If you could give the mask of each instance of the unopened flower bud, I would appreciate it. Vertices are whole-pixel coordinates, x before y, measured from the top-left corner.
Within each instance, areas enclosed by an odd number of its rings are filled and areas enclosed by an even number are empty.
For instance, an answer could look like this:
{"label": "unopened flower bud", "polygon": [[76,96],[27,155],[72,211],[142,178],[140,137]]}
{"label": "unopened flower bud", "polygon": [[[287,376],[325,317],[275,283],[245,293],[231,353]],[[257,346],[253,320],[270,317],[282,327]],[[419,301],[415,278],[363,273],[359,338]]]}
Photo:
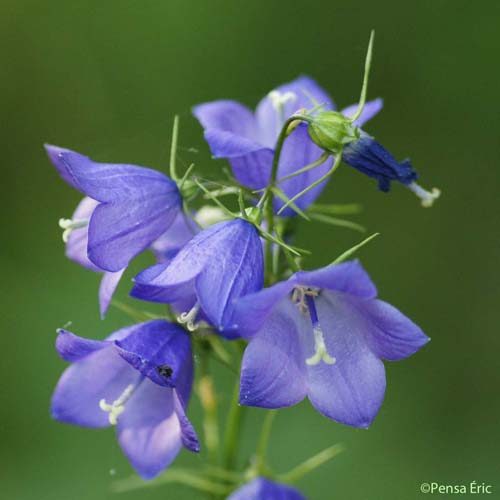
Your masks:
{"label": "unopened flower bud", "polygon": [[326,151],[333,153],[337,153],[342,146],[358,139],[360,136],[358,129],[344,116],[340,113],[332,111],[321,111],[312,118],[309,123],[309,134],[314,143]]}
{"label": "unopened flower bud", "polygon": [[180,188],[181,194],[184,199],[189,199],[193,197],[196,193],[198,189],[198,187],[195,182],[192,181],[188,179],[184,181],[184,182]]}
{"label": "unopened flower bud", "polygon": [[245,209],[245,215],[247,220],[257,225],[259,225],[262,220],[263,216],[262,210],[260,208],[256,207],[249,207]]}

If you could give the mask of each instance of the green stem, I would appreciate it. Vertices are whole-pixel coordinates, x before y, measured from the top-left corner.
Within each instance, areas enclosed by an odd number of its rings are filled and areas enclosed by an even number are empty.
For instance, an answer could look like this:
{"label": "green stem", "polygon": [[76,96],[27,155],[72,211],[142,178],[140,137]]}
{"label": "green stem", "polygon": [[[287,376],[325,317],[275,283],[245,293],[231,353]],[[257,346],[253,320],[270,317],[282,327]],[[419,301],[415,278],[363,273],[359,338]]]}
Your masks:
{"label": "green stem", "polygon": [[[236,469],[236,464],[239,438],[241,431],[243,418],[246,407],[239,405],[239,379],[237,378],[233,391],[233,394],[226,424],[225,443],[225,447],[224,468],[230,471]],[[242,355],[242,345],[236,342],[238,349]]]}
{"label": "green stem", "polygon": [[317,160],[310,164],[288,175],[277,180],[278,184],[306,172],[315,168],[323,164],[327,160],[330,155],[330,152],[325,152]]}
{"label": "green stem", "polygon": [[172,467],[153,480],[146,482],[139,477],[135,476],[117,481],[112,484],[112,490],[115,492],[126,492],[137,489],[141,489],[147,487],[152,487],[164,484],[175,483],[186,485],[194,489],[208,493],[212,495],[227,495],[233,488],[230,486],[206,479],[199,475],[199,471]]}
{"label": "green stem", "polygon": [[333,458],[344,450],[343,446],[339,444],[330,447],[313,456],[288,472],[278,476],[278,481],[288,483],[294,482],[310,472]]}
{"label": "green stem", "polygon": [[284,253],[288,263],[291,269],[294,273],[300,271],[301,269],[299,265],[295,260],[292,254],[286,249],[284,249]]}
{"label": "green stem", "polygon": [[220,447],[219,432],[217,412],[217,401],[212,377],[209,372],[209,358],[207,352],[203,352],[201,358],[201,376],[197,385],[197,391],[204,412],[203,423],[203,427],[209,463],[214,465],[218,463],[219,456],[218,455]]}
{"label": "green stem", "polygon": [[[291,123],[298,120],[303,121],[305,117],[298,115],[291,115],[284,123],[277,140],[272,166],[270,181],[259,203],[259,206],[263,206],[263,209],[267,225],[267,231],[272,234],[274,229],[274,216],[272,190],[276,183],[279,162],[284,142],[287,136],[288,129]],[[265,249],[265,276],[268,285],[273,283],[274,279],[272,268],[272,242],[267,239]]]}
{"label": "green stem", "polygon": [[278,215],[284,211],[289,205],[309,191],[320,184],[333,174],[340,165],[342,158],[342,147],[336,156],[335,161],[333,165],[329,171],[320,178],[314,182],[306,188],[291,198],[289,200],[286,204],[282,206],[278,212]]}
{"label": "green stem", "polygon": [[[138,310],[114,298],[111,303],[112,306],[121,311],[136,321],[141,322],[148,321],[152,319],[159,319],[163,316],[152,313]],[[166,319],[172,320],[172,318],[168,318]]]}
{"label": "green stem", "polygon": [[276,410],[269,410],[266,415],[263,423],[256,451],[256,458],[257,472],[259,473],[261,468],[265,468],[266,464],[266,457],[269,440],[273,422],[277,412]]}

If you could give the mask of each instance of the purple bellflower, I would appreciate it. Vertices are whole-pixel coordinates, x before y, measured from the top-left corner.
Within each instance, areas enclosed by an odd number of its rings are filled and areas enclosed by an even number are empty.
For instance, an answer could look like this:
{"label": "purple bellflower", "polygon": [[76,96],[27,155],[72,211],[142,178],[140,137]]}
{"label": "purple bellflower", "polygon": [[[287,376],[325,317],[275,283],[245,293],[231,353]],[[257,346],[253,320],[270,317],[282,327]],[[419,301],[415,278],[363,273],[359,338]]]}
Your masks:
{"label": "purple bellflower", "polygon": [[199,229],[195,222],[191,218],[187,218],[181,211],[179,213],[170,227],[162,236],[152,243],[151,248],[155,255],[158,263],[167,262],[173,259],[175,256],[185,245],[199,230]]}
{"label": "purple bellflower", "polygon": [[[229,160],[236,179],[242,184],[252,189],[262,189],[269,183],[276,142],[281,129],[287,119],[300,109],[311,109],[318,103],[323,105],[323,110],[335,110],[335,105],[325,91],[319,87],[315,81],[308,77],[302,76],[271,91],[258,105],[255,113],[237,101],[223,100],[202,104],[195,107],[193,113],[205,130],[205,137],[215,158],[225,158]],[[282,150],[276,179],[284,177],[318,160],[324,151],[310,140],[306,124],[301,124],[287,137]],[[331,157],[320,166],[278,184],[289,199],[302,191],[324,175],[333,166]],[[366,104],[362,114],[354,125],[360,126],[374,116],[383,106],[380,98]],[[325,185],[325,181],[297,199],[296,204],[301,209],[307,208],[319,195]],[[347,116],[354,114],[356,106],[350,106],[340,112]],[[280,199],[274,199],[274,207],[277,211],[285,203]],[[290,207],[283,211],[283,215],[288,216],[295,214]]]}
{"label": "purple bellflower", "polygon": [[155,254],[158,263],[170,261],[185,245],[195,235],[200,232],[200,228],[206,228],[216,223],[228,219],[227,215],[218,207],[205,205],[188,217],[182,212],[177,216],[173,223],[164,235],[163,235],[151,245],[151,249]]}
{"label": "purple bellflower", "polygon": [[119,444],[136,471],[145,479],[151,479],[165,469],[175,458],[182,446],[192,451],[199,451],[199,443],[195,432],[185,413],[185,409],[190,397],[193,377],[193,364],[190,340],[185,331],[178,326],[162,320],[154,320],[118,330],[104,341],[89,340],[62,329],[58,332],[56,347],[62,359],[73,363],[61,376],[52,398],[51,413],[56,420],[76,425],[98,428],[116,425]]}
{"label": "purple bellflower", "polygon": [[[425,190],[415,182],[418,176],[409,159],[399,162],[379,143],[375,139],[359,128],[360,124],[359,119],[352,123],[344,118],[352,118],[356,112],[355,105],[342,111],[342,114],[328,111],[311,114],[308,118],[309,135],[312,141],[323,149],[333,155],[338,154],[339,148],[343,150],[342,159],[346,164],[369,176],[378,180],[379,189],[384,192],[389,192],[391,181],[396,181],[405,185],[420,198],[424,207],[430,207],[440,195],[440,191],[434,187],[431,191]],[[367,105],[372,106],[369,102]]]}
{"label": "purple bellflower", "polygon": [[179,317],[179,321],[187,324],[188,329],[193,330],[197,328],[197,320],[206,320],[223,335],[231,339],[237,334],[232,320],[234,300],[247,294],[256,292],[263,287],[263,256],[262,245],[258,232],[253,224],[245,220],[237,219],[217,223],[202,231],[189,241],[170,262],[157,264],[141,272],[135,279],[135,283],[131,293],[132,297],[154,302],[184,304],[184,311]]}
{"label": "purple bellflower", "polygon": [[237,490],[230,495],[227,500],[307,500],[299,491],[292,487],[277,483],[261,477],[258,477]]}
{"label": "purple bellflower", "polygon": [[92,211],[89,220],[79,221],[68,221],[65,228],[67,236],[72,229],[85,227],[88,223],[88,239],[87,254],[90,261],[102,271],[117,272],[125,269],[131,259],[146,249],[168,229],[180,211],[181,207],[181,195],[176,183],[161,173],[147,168],[132,165],[97,163],[82,155],[72,151],[53,146],[45,145],[49,157],[63,179],[70,185],[98,203]]}
{"label": "purple bellflower", "polygon": [[242,365],[240,387],[240,404],[269,408],[279,408],[294,405],[307,396],[314,407],[322,414],[340,423],[363,428],[368,427],[376,415],[383,400],[386,382],[383,360],[396,361],[412,355],[429,340],[419,327],[392,306],[376,298],[378,291],[366,272],[356,260],[308,272],[297,272],[290,279],[239,300],[236,306],[235,319],[243,336],[253,337],[245,352]]}
{"label": "purple bellflower", "polygon": [[111,272],[102,270],[89,260],[87,253],[88,241],[88,226],[87,222],[98,204],[98,202],[86,196],[78,205],[70,220],[66,219],[61,219],[59,224],[63,227],[68,227],[63,234],[63,238],[66,244],[66,256],[73,261],[90,270],[96,272],[103,273],[99,289],[99,301],[101,317],[104,317],[111,301],[113,295],[125,269],[120,270],[116,272]]}
{"label": "purple bellflower", "polygon": [[379,189],[384,192],[389,192],[391,181],[396,181],[408,186],[412,185],[418,176],[408,159],[399,162],[380,144],[366,133],[362,132],[359,139],[348,144],[344,148],[342,156],[342,160],[350,166],[369,176],[378,180]]}

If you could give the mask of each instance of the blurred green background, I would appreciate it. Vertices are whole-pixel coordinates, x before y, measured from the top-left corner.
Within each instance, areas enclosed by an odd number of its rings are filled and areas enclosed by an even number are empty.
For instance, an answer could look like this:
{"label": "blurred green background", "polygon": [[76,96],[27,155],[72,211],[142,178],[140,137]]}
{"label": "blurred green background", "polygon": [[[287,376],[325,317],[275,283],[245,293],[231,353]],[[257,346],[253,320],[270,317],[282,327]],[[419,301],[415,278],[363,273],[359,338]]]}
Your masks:
{"label": "blurred green background", "polygon": [[[499,305],[499,130],[499,2],[455,0],[325,2],[148,0],[68,1],[2,0],[0,5],[2,200],[1,288],[2,376],[0,474],[3,499],[116,499],[109,483],[132,474],[110,430],[95,431],[59,424],[50,420],[48,409],[51,392],[64,366],[53,350],[56,329],[71,319],[74,332],[100,338],[130,321],[115,309],[103,323],[98,317],[97,296],[98,276],[65,260],[57,219],[71,214],[81,195],[64,184],[46,158],[41,144],[48,142],[78,150],[97,160],[134,163],[166,170],[171,122],[175,112],[181,116],[180,154],[185,162],[195,161],[205,173],[215,176],[224,163],[211,161],[198,124],[190,115],[191,105],[219,98],[235,98],[253,107],[268,90],[305,72],[317,79],[342,107],[357,100],[369,30],[377,29],[369,97],[384,96],[385,110],[366,128],[400,158],[410,155],[425,187],[439,186],[444,194],[433,210],[422,209],[413,194],[397,185],[388,196],[378,192],[375,182],[348,168],[341,168],[321,200],[363,203],[366,211],[355,219],[383,235],[360,255],[383,296],[421,325],[433,341],[414,357],[401,363],[387,364],[388,386],[385,402],[373,426],[366,432],[331,423],[305,404],[279,413],[269,450],[273,465],[282,472],[331,443],[343,442],[348,451],[298,483],[310,499],[421,499],[420,482],[464,484],[474,480],[491,484],[500,496],[500,339],[497,314]],[[312,246],[314,253],[307,266],[324,264],[362,238],[359,234],[314,223],[300,229],[299,244]],[[121,494],[123,499],[197,499],[203,496],[183,487],[169,486]],[[244,456],[252,450],[263,412],[251,409],[244,438]],[[203,461],[183,451],[178,462],[196,466]],[[127,277],[152,260],[147,256],[137,260]],[[195,402],[190,412],[199,429],[199,408]],[[124,280],[118,295],[125,299],[128,285]],[[229,389],[224,381],[221,399],[226,403]]]}

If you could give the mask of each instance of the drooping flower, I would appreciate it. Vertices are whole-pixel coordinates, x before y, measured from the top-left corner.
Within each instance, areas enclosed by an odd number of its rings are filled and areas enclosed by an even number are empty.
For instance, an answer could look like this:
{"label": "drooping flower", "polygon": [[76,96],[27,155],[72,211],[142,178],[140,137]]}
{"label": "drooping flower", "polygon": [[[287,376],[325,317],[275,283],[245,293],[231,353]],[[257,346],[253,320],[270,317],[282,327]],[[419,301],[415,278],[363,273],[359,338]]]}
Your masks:
{"label": "drooping flower", "polygon": [[161,173],[147,168],[132,165],[97,163],[82,155],[72,151],[54,146],[45,145],[49,157],[63,179],[70,185],[98,203],[88,221],[66,221],[66,235],[74,228],[81,228],[88,224],[88,239],[87,254],[90,261],[101,270],[112,272],[122,271],[128,264],[131,259],[146,249],[166,231],[179,213],[181,206],[181,196],[176,183]]}
{"label": "drooping flower", "polygon": [[79,337],[66,330],[59,330],[56,347],[61,357],[72,364],[61,376],[52,398],[51,411],[53,418],[71,424],[96,428],[116,425],[119,444],[132,465],[144,479],[152,479],[170,464],[183,446],[192,451],[199,451],[199,443],[195,432],[185,413],[185,409],[190,397],[193,377],[193,364],[190,339],[182,328],[162,320],[155,320],[121,329],[103,341],[90,340]]}
{"label": "drooping flower", "polygon": [[372,137],[354,125],[359,125],[359,119],[352,123],[346,119],[353,116],[356,111],[353,107],[343,111],[344,114],[330,111],[323,111],[310,116],[308,124],[310,137],[314,143],[332,155],[337,155],[342,147],[342,159],[346,164],[369,176],[378,180],[379,189],[384,192],[389,192],[391,181],[396,181],[405,185],[420,198],[424,207],[430,207],[440,195],[440,191],[435,188],[430,191],[425,190],[415,182],[418,176],[411,163],[408,159],[398,162],[393,155]]}
{"label": "drooping flower", "polygon": [[[193,113],[205,130],[205,137],[215,158],[228,158],[237,181],[252,189],[262,189],[267,185],[270,179],[273,157],[277,139],[284,122],[299,109],[311,109],[318,103],[323,105],[323,110],[334,110],[335,105],[328,95],[310,77],[302,76],[271,91],[258,105],[255,113],[243,105],[235,101],[225,100],[202,104],[195,107]],[[318,160],[323,151],[311,141],[306,124],[300,124],[288,137],[284,144],[280,159],[277,178],[282,178]],[[331,157],[320,166],[278,184],[289,199],[320,178],[331,168],[332,161]],[[366,104],[363,113],[354,125],[360,126],[374,116],[382,108],[382,101],[377,99]],[[307,208],[319,195],[326,183],[323,182],[299,198],[296,203],[301,209]],[[277,211],[285,203],[280,199],[274,199],[274,206]],[[354,108],[350,106],[341,112],[346,115],[354,113]],[[292,209],[288,208],[282,213],[288,216],[294,213]]]}
{"label": "drooping flower", "polygon": [[199,233],[199,229],[196,223],[192,218],[187,218],[181,211],[177,216],[172,224],[165,233],[152,243],[151,248],[155,255],[157,262],[167,262],[174,258],[175,256],[195,234]]}
{"label": "drooping flower", "polygon": [[253,337],[244,354],[240,386],[240,404],[271,408],[287,407],[296,404],[307,396],[315,408],[324,415],[338,422],[357,427],[369,427],[380,407],[385,393],[385,372],[382,360],[396,361],[412,355],[429,340],[417,325],[388,303],[378,300],[376,288],[366,272],[356,260],[308,272],[298,272],[286,281],[239,300],[236,306],[235,320],[242,336]]}
{"label": "drooping flower", "polygon": [[261,241],[255,226],[242,218],[217,223],[202,231],[189,241],[170,262],[158,264],[147,269],[137,276],[130,296],[144,300],[163,303],[177,303],[182,302],[185,306],[184,313],[179,316],[180,321],[186,323],[189,329],[196,329],[196,320],[206,320],[223,335],[231,338],[237,334],[232,320],[233,312],[233,300],[261,289],[263,285],[263,254]]}
{"label": "drooping flower", "polygon": [[397,181],[405,185],[411,184],[417,177],[417,173],[413,168],[409,160],[399,162],[380,144],[374,139],[364,132],[359,139],[348,144],[344,148],[342,158],[344,162],[365,174],[378,180],[379,189],[384,192],[389,192],[391,181]]}
{"label": "drooping flower", "polygon": [[169,229],[157,240],[150,246],[155,254],[158,262],[166,262],[172,259],[183,247],[190,239],[200,231],[200,228],[206,228],[216,223],[228,219],[227,215],[218,207],[205,205],[195,212],[191,218],[182,213],[178,215]]}
{"label": "drooping flower", "polygon": [[265,478],[259,477],[241,487],[230,495],[227,500],[307,500],[299,491],[292,487],[271,481]]}
{"label": "drooping flower", "polygon": [[91,271],[98,272],[103,274],[99,289],[99,301],[101,317],[104,317],[111,301],[113,295],[125,269],[125,268],[116,272],[111,272],[101,269],[90,261],[87,255],[88,237],[88,222],[98,202],[86,196],[78,205],[70,220],[64,219],[60,221],[60,226],[71,225],[71,230],[66,233],[63,238],[66,244],[66,256],[70,259]]}

